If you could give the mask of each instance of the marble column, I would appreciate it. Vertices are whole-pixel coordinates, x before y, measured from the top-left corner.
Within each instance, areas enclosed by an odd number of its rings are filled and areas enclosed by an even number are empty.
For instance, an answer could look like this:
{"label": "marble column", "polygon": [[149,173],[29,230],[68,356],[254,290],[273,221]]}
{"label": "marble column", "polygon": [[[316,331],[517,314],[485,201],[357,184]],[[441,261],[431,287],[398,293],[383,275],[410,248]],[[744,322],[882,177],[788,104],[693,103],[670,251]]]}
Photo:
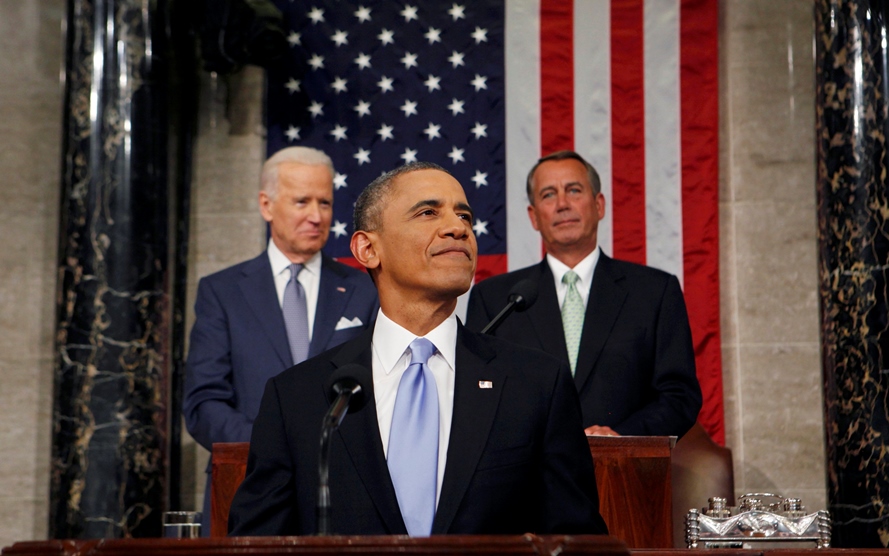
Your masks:
{"label": "marble column", "polygon": [[58,267],[55,382],[51,463],[50,536],[56,538],[133,537],[160,536],[167,480],[168,376],[171,329],[170,284],[172,280],[168,146],[167,142],[166,71],[164,61],[165,1],[121,0],[68,0],[62,158],[62,187]]}
{"label": "marble column", "polygon": [[887,23],[885,2],[877,0],[817,0],[816,5],[816,123],[819,244],[819,268],[828,480],[828,508],[833,520],[833,547],[889,547],[889,404],[889,297],[889,189],[886,182],[889,163],[886,140],[889,87],[887,67]]}

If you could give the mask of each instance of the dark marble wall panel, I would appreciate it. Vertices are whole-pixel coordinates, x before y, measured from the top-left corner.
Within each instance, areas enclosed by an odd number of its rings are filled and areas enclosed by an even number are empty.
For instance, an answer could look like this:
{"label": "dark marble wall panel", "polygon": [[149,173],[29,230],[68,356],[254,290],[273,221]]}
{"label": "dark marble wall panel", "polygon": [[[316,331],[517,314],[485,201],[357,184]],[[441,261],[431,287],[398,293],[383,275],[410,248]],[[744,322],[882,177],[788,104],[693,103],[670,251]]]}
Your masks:
{"label": "dark marble wall panel", "polygon": [[57,538],[159,536],[166,484],[166,447],[170,319],[170,255],[167,128],[162,10],[164,2],[133,0],[68,0],[61,207],[56,338],[55,394],[49,536]]}
{"label": "dark marble wall panel", "polygon": [[885,547],[889,545],[889,413],[887,398],[889,387],[889,317],[889,190],[886,183],[889,158],[886,146],[888,74],[886,1],[820,0],[816,4],[816,84],[818,177],[819,263],[825,403],[829,510],[834,521],[834,547]]}

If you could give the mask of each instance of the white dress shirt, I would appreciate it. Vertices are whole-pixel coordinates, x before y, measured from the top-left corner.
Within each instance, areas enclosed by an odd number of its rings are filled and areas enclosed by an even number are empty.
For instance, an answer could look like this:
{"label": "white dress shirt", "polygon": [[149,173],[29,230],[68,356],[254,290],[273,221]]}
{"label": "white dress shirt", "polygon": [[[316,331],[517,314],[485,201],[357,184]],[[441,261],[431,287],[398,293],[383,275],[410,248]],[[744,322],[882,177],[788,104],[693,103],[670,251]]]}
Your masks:
{"label": "white dress shirt", "polygon": [[[303,286],[306,296],[306,302],[308,323],[309,339],[311,341],[319,291],[322,258],[321,253],[319,251],[303,264],[304,268],[298,275],[298,281]],[[290,279],[290,261],[280,250],[273,241],[269,239],[267,251],[273,274],[279,305],[283,310],[283,302],[286,286]]]}
{"label": "white dress shirt", "polygon": [[[372,367],[374,395],[384,455],[388,455],[388,444],[398,387],[402,376],[410,363],[410,343],[418,337],[388,318],[382,310],[378,312],[372,340],[373,361]],[[436,328],[423,337],[435,344],[436,350],[429,360],[428,366],[435,379],[439,403],[439,443],[436,506],[439,500],[445,467],[453,409],[457,323],[456,315],[452,314]]]}
{"label": "white dress shirt", "polygon": [[568,291],[568,286],[562,282],[562,278],[569,270],[573,270],[579,277],[576,286],[585,307],[587,306],[589,295],[595,269],[599,259],[600,248],[597,246],[593,251],[582,260],[572,269],[548,253],[546,258],[554,279],[559,306],[561,308]]}

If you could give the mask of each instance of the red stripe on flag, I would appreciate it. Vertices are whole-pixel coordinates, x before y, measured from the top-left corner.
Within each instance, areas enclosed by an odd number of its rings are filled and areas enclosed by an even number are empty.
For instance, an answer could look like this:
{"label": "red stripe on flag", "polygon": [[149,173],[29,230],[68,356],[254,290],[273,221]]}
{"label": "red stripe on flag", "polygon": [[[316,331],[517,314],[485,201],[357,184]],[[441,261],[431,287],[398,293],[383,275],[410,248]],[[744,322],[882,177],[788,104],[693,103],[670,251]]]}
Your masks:
{"label": "red stripe on flag", "polygon": [[540,72],[541,104],[540,108],[541,130],[541,156],[558,150],[573,149],[574,141],[574,106],[573,69],[574,65],[573,42],[573,0],[540,0]]}
{"label": "red stripe on flag", "polygon": [[680,0],[680,65],[683,235],[684,239],[684,290],[695,347],[697,370],[704,401],[699,419],[714,440],[723,446],[725,441],[719,310],[718,224],[718,8],[716,0]]}
{"label": "red stripe on flag", "polygon": [[489,277],[504,273],[508,270],[507,265],[507,254],[496,254],[494,255],[479,255],[477,265],[475,276],[475,284]]}
{"label": "red stripe on flag", "polygon": [[613,257],[642,264],[646,263],[645,180],[645,150],[643,34],[643,0],[611,0],[611,79],[612,141],[612,201]]}

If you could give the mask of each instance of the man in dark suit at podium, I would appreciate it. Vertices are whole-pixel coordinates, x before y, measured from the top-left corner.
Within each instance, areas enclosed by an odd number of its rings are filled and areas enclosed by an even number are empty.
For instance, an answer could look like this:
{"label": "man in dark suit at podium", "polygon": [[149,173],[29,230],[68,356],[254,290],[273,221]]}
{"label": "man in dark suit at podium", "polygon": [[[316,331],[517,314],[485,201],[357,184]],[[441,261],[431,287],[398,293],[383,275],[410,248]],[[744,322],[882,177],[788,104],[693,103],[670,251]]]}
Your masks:
{"label": "man in dark suit at podium", "polygon": [[230,535],[314,534],[320,423],[329,406],[324,385],[335,368],[357,363],[371,370],[367,406],[347,417],[332,441],[330,463],[331,533],[351,535],[402,534],[421,536],[436,534],[606,533],[600,514],[592,459],[582,429],[577,395],[567,366],[551,356],[468,331],[454,315],[458,296],[468,290],[476,269],[477,247],[472,228],[472,213],[460,184],[439,166],[416,162],[378,177],[356,202],[351,252],[369,271],[377,287],[381,308],[372,331],[288,370],[268,382],[253,430],[246,476],[233,501],[229,518]]}
{"label": "man in dark suit at podium", "polygon": [[609,435],[682,436],[694,424],[703,401],[696,375],[692,339],[682,291],[676,277],[656,269],[610,258],[597,245],[598,222],[605,216],[605,203],[596,170],[574,151],[560,151],[541,158],[531,170],[527,178],[528,212],[533,227],[540,233],[547,254],[542,263],[485,280],[473,287],[467,309],[467,328],[480,331],[502,307],[515,284],[528,278],[538,286],[538,301],[526,311],[510,317],[495,332],[498,337],[548,352],[570,365],[581,402],[584,426],[588,434]]}

